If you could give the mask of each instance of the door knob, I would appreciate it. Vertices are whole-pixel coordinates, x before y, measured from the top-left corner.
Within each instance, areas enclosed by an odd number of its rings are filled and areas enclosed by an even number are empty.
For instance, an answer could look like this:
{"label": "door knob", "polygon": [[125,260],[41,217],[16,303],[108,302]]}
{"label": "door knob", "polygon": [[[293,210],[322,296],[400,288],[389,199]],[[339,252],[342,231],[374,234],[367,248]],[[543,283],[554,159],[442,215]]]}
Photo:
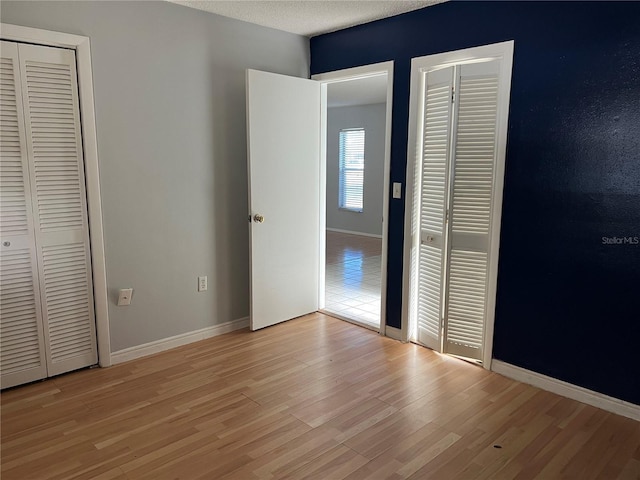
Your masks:
{"label": "door knob", "polygon": [[2,241],[2,245],[5,247],[9,247],[11,245],[10,241],[4,241],[3,243]]}
{"label": "door knob", "polygon": [[259,214],[255,214],[253,218],[256,223],[263,223],[264,221],[264,216]]}

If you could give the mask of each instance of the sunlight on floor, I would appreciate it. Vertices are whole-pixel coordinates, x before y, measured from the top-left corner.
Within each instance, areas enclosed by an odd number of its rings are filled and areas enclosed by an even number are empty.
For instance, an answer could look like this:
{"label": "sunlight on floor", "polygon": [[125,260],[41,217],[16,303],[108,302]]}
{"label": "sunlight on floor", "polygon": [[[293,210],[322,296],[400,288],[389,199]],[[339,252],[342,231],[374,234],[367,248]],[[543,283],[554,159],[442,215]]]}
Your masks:
{"label": "sunlight on floor", "polygon": [[347,318],[379,327],[380,321],[381,261],[381,240],[376,238],[345,234],[334,232],[327,232],[327,254],[325,311]]}

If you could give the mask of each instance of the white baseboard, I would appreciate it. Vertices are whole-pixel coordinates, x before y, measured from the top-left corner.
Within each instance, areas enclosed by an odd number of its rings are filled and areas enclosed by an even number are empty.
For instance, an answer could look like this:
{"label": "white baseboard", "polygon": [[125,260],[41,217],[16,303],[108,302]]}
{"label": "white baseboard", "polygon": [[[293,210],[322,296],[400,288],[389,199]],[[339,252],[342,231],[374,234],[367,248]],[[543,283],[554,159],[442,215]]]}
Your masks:
{"label": "white baseboard", "polygon": [[640,421],[640,406],[581,387],[550,377],[494,359],[492,361],[491,370],[507,377],[577,401],[620,415],[639,421]]}
{"label": "white baseboard", "polygon": [[194,331],[181,334],[171,337],[128,348],[115,352],[111,353],[111,360],[113,365],[150,355],[191,343],[224,334],[229,332],[247,327],[249,324],[249,317],[243,318],[220,324]]}
{"label": "white baseboard", "polygon": [[402,341],[402,333],[401,329],[387,325],[385,329],[385,334],[386,336],[395,340]]}
{"label": "white baseboard", "polygon": [[370,237],[382,239],[384,237],[381,235],[368,233],[353,231],[341,229],[329,228],[327,226],[326,230],[328,231],[340,233]]}

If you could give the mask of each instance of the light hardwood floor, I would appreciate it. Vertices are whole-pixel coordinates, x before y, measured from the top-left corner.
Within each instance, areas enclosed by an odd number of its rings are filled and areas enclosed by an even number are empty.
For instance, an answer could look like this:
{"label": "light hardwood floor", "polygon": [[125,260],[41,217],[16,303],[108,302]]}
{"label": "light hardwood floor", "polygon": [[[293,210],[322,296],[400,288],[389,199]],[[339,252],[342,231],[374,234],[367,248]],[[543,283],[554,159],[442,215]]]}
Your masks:
{"label": "light hardwood floor", "polygon": [[638,479],[640,475],[640,423],[508,379],[459,360],[437,354],[425,348],[381,337],[373,332],[317,313],[257,332],[239,331],[106,369],[80,371],[2,393],[2,479],[240,479],[274,478],[301,479],[528,479]]}

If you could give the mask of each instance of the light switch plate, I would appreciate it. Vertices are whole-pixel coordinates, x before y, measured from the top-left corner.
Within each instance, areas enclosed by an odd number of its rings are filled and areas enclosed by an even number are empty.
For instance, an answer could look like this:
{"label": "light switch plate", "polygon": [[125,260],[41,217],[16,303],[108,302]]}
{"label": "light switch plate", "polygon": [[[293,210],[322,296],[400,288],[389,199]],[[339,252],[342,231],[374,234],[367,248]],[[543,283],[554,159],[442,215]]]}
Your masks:
{"label": "light switch plate", "polygon": [[207,290],[208,287],[207,276],[199,276],[198,279],[198,292],[202,292]]}
{"label": "light switch plate", "polygon": [[125,288],[119,290],[119,295],[117,305],[120,306],[127,306],[131,304],[132,296],[133,292],[133,288]]}
{"label": "light switch plate", "polygon": [[398,199],[402,198],[402,184],[399,182],[394,182],[393,185],[393,197],[394,199]]}

